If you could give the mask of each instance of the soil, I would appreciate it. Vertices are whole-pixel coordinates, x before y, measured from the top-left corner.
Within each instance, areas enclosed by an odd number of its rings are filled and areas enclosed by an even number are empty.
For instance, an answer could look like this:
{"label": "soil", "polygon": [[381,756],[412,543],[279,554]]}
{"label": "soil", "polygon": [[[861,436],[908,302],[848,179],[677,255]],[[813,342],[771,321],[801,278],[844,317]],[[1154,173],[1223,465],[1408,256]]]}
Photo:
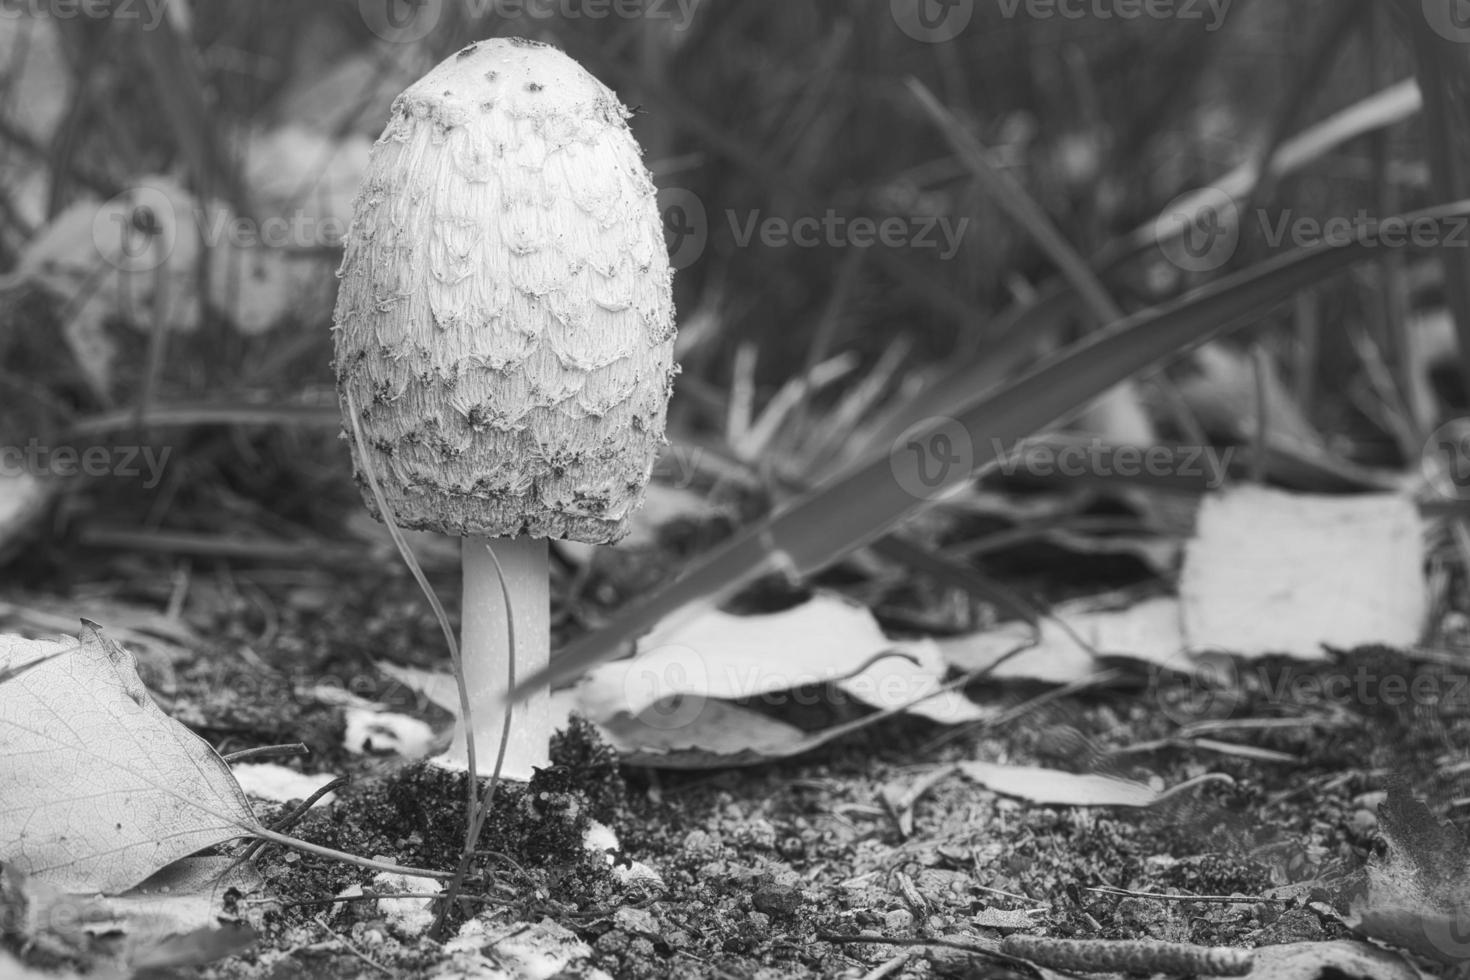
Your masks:
{"label": "soil", "polygon": [[[895,977],[1038,976],[1030,966],[999,954],[1002,937],[1015,930],[1061,938],[1143,939],[1244,948],[1354,936],[1340,918],[1364,891],[1364,868],[1384,850],[1377,809],[1392,778],[1443,814],[1464,791],[1442,759],[1468,739],[1463,703],[1430,705],[1362,694],[1363,678],[1425,678],[1451,691],[1449,668],[1373,647],[1342,654],[1325,666],[1264,662],[1242,673],[1240,688],[1201,701],[1198,688],[1121,663],[1111,683],[1056,700],[1050,689],[977,684],[971,696],[1018,706],[1003,724],[953,730],[912,718],[889,719],[797,759],[719,771],[672,772],[622,767],[589,726],[579,724],[556,740],[554,762],[529,787],[501,784],[461,898],[445,913],[448,932],[477,915],[491,939],[548,919],[586,941],[592,953],[564,977],[599,969],[615,977],[865,977],[887,964]],[[432,665],[438,636],[405,576],[386,573],[341,602],[303,584],[218,601],[205,624],[217,647],[170,669],[165,685],[146,656],[140,667],[165,708],[224,751],[303,741],[312,755],[285,764],[352,777],[333,804],[312,808],[289,832],[305,840],[403,865],[453,870],[464,846],[465,778],[430,765],[345,751],[340,688],[441,725],[448,719],[373,668],[377,658]],[[265,891],[231,896],[227,908],[257,934],[248,951],[210,964],[149,974],[234,980],[439,975],[449,960],[441,943],[393,923],[375,901],[329,902],[353,884],[372,889],[372,871],[268,845],[255,856]],[[1040,806],[996,794],[958,775],[952,764],[977,759],[1125,776],[1166,787],[1218,773],[1146,810]],[[621,847],[613,853],[590,852],[582,843],[591,820],[612,828]],[[1243,727],[1204,733],[1215,745],[1180,736],[1179,719],[1205,723],[1213,716]],[[786,708],[782,718],[816,729],[833,721],[826,712]],[[1357,696],[1324,700],[1309,695],[1351,682]],[[260,802],[258,810],[268,826],[293,806]],[[634,864],[652,869],[658,877],[619,875]]]}

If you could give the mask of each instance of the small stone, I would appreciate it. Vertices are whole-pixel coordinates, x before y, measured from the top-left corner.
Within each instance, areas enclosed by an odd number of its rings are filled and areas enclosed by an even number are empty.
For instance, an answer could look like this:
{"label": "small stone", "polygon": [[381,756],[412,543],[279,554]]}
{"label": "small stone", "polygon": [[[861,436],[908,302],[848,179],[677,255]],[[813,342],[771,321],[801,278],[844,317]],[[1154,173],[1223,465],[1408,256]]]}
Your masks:
{"label": "small stone", "polygon": [[884,927],[890,931],[905,931],[913,926],[915,919],[913,913],[906,909],[894,909],[887,912],[884,917]]}
{"label": "small stone", "polygon": [[1364,809],[1358,809],[1349,817],[1349,826],[1357,835],[1366,836],[1375,832],[1378,826],[1378,818],[1372,811]]}
{"label": "small stone", "polygon": [[774,850],[778,839],[776,830],[769,821],[762,819],[757,819],[749,822],[740,827],[735,834],[735,839],[741,846],[767,850]]}
{"label": "small stone", "polygon": [[617,928],[630,932],[648,935],[659,935],[657,919],[647,910],[625,907],[620,909],[613,915],[613,922]]}
{"label": "small stone", "polygon": [[801,906],[802,898],[798,889],[789,885],[770,882],[759,886],[753,894],[753,903],[756,909],[773,914],[789,914],[794,912]]}

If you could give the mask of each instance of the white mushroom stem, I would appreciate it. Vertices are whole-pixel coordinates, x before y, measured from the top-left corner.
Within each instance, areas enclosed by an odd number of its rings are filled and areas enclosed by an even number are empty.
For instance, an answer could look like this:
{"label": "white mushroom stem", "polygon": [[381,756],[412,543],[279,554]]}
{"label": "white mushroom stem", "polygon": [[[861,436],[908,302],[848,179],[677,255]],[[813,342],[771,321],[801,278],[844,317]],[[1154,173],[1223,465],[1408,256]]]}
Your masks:
{"label": "white mushroom stem", "polygon": [[[504,730],[504,708],[512,660],[516,679],[523,680],[548,664],[550,648],[548,563],[548,547],[546,538],[492,538],[472,536],[462,539],[463,606],[460,653],[470,700],[478,774],[485,776],[493,773]],[[506,779],[529,780],[533,767],[549,766],[549,744],[552,731],[549,690],[542,690],[514,707],[501,775]],[[514,616],[514,648],[509,645],[505,594],[508,593]],[[491,553],[492,549],[506,581],[504,594]],[[455,754],[463,756],[463,745],[456,747]]]}

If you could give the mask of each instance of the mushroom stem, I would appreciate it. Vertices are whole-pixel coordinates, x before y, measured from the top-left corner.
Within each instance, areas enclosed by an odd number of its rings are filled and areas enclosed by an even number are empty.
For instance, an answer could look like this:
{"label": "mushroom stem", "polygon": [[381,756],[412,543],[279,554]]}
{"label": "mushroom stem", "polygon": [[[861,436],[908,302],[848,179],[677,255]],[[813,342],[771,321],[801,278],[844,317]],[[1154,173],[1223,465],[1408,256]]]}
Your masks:
{"label": "mushroom stem", "polygon": [[[504,705],[511,663],[518,680],[528,677],[548,664],[550,647],[548,565],[548,547],[546,538],[496,538],[473,536],[462,539],[463,604],[461,638],[461,658],[471,707],[477,770],[486,777],[493,772],[504,731]],[[506,779],[529,780],[533,767],[549,766],[549,744],[552,733],[549,690],[543,689],[515,707],[500,775]],[[514,648],[509,647],[506,593],[514,614]],[[461,743],[452,753],[463,762],[464,748]],[[499,575],[504,574],[504,593]]]}

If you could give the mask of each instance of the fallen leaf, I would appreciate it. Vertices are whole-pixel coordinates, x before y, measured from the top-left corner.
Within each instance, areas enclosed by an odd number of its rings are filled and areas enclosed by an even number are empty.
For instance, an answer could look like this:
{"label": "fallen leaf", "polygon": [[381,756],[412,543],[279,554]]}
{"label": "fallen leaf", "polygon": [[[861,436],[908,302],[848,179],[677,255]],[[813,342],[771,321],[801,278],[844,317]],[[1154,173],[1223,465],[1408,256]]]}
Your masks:
{"label": "fallen leaf", "polygon": [[154,875],[134,889],[116,897],[71,894],[8,866],[0,876],[0,907],[16,913],[7,919],[23,944],[97,968],[128,966],[131,970],[202,964],[239,950],[250,939],[250,931],[219,922],[224,913],[224,894],[229,891],[246,894],[260,890],[264,884],[252,866],[224,857],[185,858]]}
{"label": "fallen leaf", "polygon": [[1039,767],[1003,765],[979,761],[959,763],[959,768],[967,777],[996,792],[1044,805],[1147,807],[1157,800],[1159,792],[1141,783],[1097,774],[1079,774]]}
{"label": "fallen leaf", "polygon": [[1396,494],[1337,496],[1295,494],[1245,485],[1206,499],[1200,511],[1195,538],[1187,545],[1180,587],[1185,637],[1191,647],[1224,650],[1250,656],[1282,654],[1321,660],[1324,645],[1344,650],[1374,643],[1403,648],[1417,642],[1427,615],[1428,595],[1424,577],[1424,523],[1412,499]]}
{"label": "fallen leaf", "polygon": [[1439,822],[1424,803],[1414,798],[1401,781],[1390,781],[1387,798],[1378,808],[1379,828],[1388,846],[1386,857],[1374,857],[1367,866],[1367,893],[1352,909],[1355,927],[1367,935],[1447,964],[1470,963],[1470,843],[1454,825]]}
{"label": "fallen leaf", "polygon": [[[656,631],[640,643],[640,656],[599,666],[573,688],[553,693],[555,718],[568,718],[573,711],[591,721],[628,763],[660,768],[706,768],[756,764],[809,751],[853,729],[849,725],[811,732],[737,702],[778,706],[832,695],[889,711],[916,715],[947,725],[986,719],[993,713],[943,685],[947,668],[939,647],[932,640],[896,641],[887,637],[869,610],[835,595],[820,594],[802,605],[768,615],[740,616],[713,611],[669,631]],[[460,713],[457,692],[451,675],[380,663],[392,677],[456,716]]]}
{"label": "fallen leaf", "polygon": [[[276,763],[240,763],[231,767],[233,776],[243,791],[249,796],[280,803],[306,799],[337,777],[324,773],[310,774],[304,773]],[[335,800],[335,794],[330,793],[318,800],[318,805],[324,806]]]}
{"label": "fallen leaf", "polygon": [[454,959],[436,977],[491,978],[498,980],[538,980],[555,976],[576,976],[591,980],[610,980],[607,974],[590,963],[593,953],[592,948],[566,928],[547,918],[528,926],[521,924],[507,928],[491,924],[483,917],[469,920],[445,947]]}
{"label": "fallen leaf", "polygon": [[1371,980],[1423,980],[1424,975],[1395,953],[1361,942],[1338,940],[1322,942],[1301,942],[1260,947],[1254,950],[1252,970],[1246,975],[1246,980],[1320,980],[1331,977]]}
{"label": "fallen leaf", "polygon": [[[173,178],[150,174],[108,201],[80,200],[60,211],[24,247],[12,277],[33,283],[68,304],[63,338],[95,391],[109,395],[117,347],[105,329],[110,320],[147,330],[156,323],[169,330],[189,331],[198,327],[205,307],[219,311],[244,334],[262,333],[292,314],[305,315],[331,307],[331,279],[321,274],[331,263],[328,247],[337,243],[322,236],[345,229],[345,223],[259,221],[243,219],[220,201],[202,202]],[[207,259],[209,295],[200,297],[200,258]],[[306,236],[302,241],[273,241],[281,234]]]}
{"label": "fallen leaf", "polygon": [[1038,643],[1007,659],[1007,655],[1029,640],[1032,632],[1027,624],[1009,623],[988,631],[940,639],[937,643],[947,664],[969,672],[997,664],[989,676],[998,679],[1025,679],[1065,685],[1083,680],[1101,671],[1094,653],[1127,657],[1149,663],[1176,665],[1185,646],[1179,600],[1164,596],[1135,602],[1122,609],[1099,609],[1107,596],[1061,604],[1040,620],[1041,634]]}
{"label": "fallen leaf", "polygon": [[348,708],[345,713],[344,747],[353,754],[396,755],[412,759],[422,758],[430,753],[434,741],[432,729],[423,721],[402,714],[359,708]]}
{"label": "fallen leaf", "polygon": [[620,712],[639,714],[654,703],[679,695],[731,701],[767,698],[808,686],[830,684],[863,703],[883,709],[916,702],[908,711],[951,724],[983,718],[982,710],[953,692],[940,692],[946,668],[937,646],[931,641],[904,643],[888,639],[868,608],[831,594],[820,594],[800,605],[768,615],[738,616],[713,609],[670,630],[657,629],[639,642],[635,658],[603,664],[586,674],[578,688],[578,705],[594,722]]}
{"label": "fallen leaf", "polygon": [[[0,859],[66,891],[116,893],[131,887],[173,861],[225,840],[254,833],[260,828],[247,800],[222,759],[209,745],[158,709],[139,679],[131,655],[87,623],[76,649],[38,665],[0,688]],[[0,671],[55,651],[56,643],[7,638],[0,645]]]}

